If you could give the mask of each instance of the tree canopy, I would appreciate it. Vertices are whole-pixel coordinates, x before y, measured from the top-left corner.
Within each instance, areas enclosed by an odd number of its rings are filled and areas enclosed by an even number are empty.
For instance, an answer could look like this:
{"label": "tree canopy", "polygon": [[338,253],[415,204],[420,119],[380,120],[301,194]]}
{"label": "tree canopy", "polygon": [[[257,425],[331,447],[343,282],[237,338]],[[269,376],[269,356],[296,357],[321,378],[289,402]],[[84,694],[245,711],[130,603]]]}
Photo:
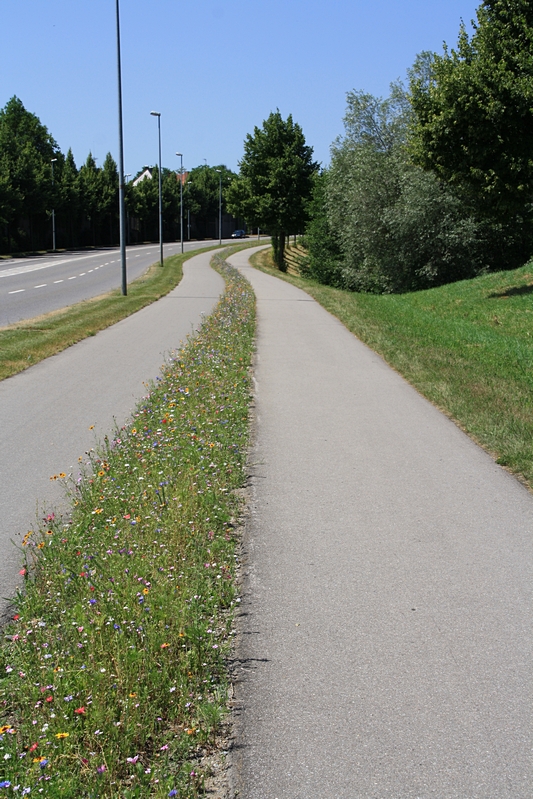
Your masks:
{"label": "tree canopy", "polygon": [[431,169],[443,180],[457,187],[465,199],[476,206],[477,210],[493,218],[530,214],[533,192],[533,7],[531,0],[484,0],[478,10],[473,36],[469,37],[463,24],[460,30],[457,48],[433,57],[430,80],[422,80],[420,76],[413,76],[411,83],[411,99],[416,118],[413,130],[412,151],[415,160],[427,169]]}
{"label": "tree canopy", "polygon": [[284,248],[286,235],[302,231],[307,217],[307,206],[313,190],[313,179],[319,167],[312,159],[313,151],[306,143],[301,127],[290,116],[284,121],[279,110],[270,114],[261,127],[254,127],[254,133],[246,135],[243,157],[239,164],[241,172],[228,191],[228,206],[231,212],[246,219],[249,224],[268,230],[273,236],[275,256],[279,268],[284,270]]}

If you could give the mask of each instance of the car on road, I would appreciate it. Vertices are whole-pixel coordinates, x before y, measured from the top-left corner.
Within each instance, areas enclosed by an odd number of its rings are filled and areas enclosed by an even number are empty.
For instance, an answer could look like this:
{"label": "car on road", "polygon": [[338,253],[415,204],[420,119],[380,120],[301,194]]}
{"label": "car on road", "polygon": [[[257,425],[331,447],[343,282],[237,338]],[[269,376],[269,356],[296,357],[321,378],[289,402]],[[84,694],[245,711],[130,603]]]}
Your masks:
{"label": "car on road", "polygon": [[245,238],[247,233],[243,230],[235,230],[231,235],[232,238]]}

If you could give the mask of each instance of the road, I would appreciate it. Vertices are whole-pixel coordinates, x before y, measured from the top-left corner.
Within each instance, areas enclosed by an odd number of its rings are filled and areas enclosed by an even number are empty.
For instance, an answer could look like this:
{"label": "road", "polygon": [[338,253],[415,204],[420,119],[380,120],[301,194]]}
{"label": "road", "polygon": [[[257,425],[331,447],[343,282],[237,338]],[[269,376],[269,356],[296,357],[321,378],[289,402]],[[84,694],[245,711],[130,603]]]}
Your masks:
{"label": "road", "polygon": [[[110,248],[93,252],[60,253],[35,257],[0,260],[0,327],[32,318],[108,292],[121,286],[121,270],[120,249]],[[127,248],[127,278],[129,282],[140,276],[155,262],[159,261],[159,244],[131,246]],[[183,244],[187,252],[215,245],[218,241],[202,241]],[[164,245],[164,257],[180,252],[181,243],[169,243]]]}
{"label": "road", "polygon": [[[145,381],[155,380],[166,355],[180,345],[213,307],[223,289],[223,279],[208,266],[212,253],[201,253],[185,262],[183,280],[170,294],[113,326],[10,378],[0,382],[0,519],[0,601],[13,595],[20,578],[21,555],[12,542],[20,546],[21,537],[49,507],[61,505],[63,497],[61,486],[49,478],[62,472],[78,475],[78,459],[106,435],[111,433],[127,419],[146,390]],[[0,615],[7,605],[0,605]]]}
{"label": "road", "polygon": [[307,294],[280,280],[247,267],[247,252],[229,258],[250,280],[256,293],[258,314],[254,444],[250,458],[250,512],[244,538],[242,614],[239,618],[235,694],[238,710],[232,774],[240,799],[530,799],[532,792],[533,629],[531,611],[533,580],[533,496]]}

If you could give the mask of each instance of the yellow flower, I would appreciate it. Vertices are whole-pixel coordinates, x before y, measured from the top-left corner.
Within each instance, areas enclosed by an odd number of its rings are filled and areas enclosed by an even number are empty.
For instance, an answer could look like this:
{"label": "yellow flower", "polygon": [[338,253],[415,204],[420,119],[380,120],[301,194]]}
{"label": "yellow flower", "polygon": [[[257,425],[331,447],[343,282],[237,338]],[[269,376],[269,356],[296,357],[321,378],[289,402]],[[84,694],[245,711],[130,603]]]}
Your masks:
{"label": "yellow flower", "polygon": [[146,588],[141,592],[145,595],[148,595],[149,591],[149,590],[150,589]]}
{"label": "yellow flower", "polygon": [[94,425],[92,425],[89,427],[89,431],[90,430],[94,429]]}
{"label": "yellow flower", "polygon": [[12,728],[9,726],[11,725],[5,725],[1,727],[0,728],[0,735],[2,735]]}
{"label": "yellow flower", "polygon": [[105,471],[104,470],[100,470],[97,475],[101,477],[105,475]]}
{"label": "yellow flower", "polygon": [[55,733],[55,737],[60,740],[69,737],[69,733],[67,732],[61,732],[56,734]]}
{"label": "yellow flower", "polygon": [[43,541],[41,541],[37,546],[38,549],[40,549],[44,548],[45,545]]}
{"label": "yellow flower", "polygon": [[59,475],[60,478],[65,478],[66,476],[67,475],[63,472],[62,471]]}
{"label": "yellow flower", "polygon": [[131,698],[135,698],[137,697],[137,693],[135,692],[133,692],[129,694],[130,699]]}

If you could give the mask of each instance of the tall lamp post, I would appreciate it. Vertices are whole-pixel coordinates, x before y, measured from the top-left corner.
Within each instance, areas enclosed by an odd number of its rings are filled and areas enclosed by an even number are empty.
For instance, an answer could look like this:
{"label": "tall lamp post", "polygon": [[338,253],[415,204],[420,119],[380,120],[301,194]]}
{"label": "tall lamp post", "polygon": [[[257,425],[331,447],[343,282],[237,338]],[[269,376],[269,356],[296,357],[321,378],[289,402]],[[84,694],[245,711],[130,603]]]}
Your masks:
{"label": "tall lamp post", "polygon": [[[56,240],[55,217],[55,207],[52,210],[52,221],[53,251],[56,252]],[[52,179],[52,194],[53,196],[54,178],[54,163],[57,162],[57,158],[51,159]],[[55,205],[55,199],[56,198],[52,197],[53,204]]]}
{"label": "tall lamp post", "polygon": [[222,242],[222,232],[221,228],[222,216],[222,171],[219,169],[215,170],[219,173],[219,246]]}
{"label": "tall lamp post", "polygon": [[126,245],[125,214],[124,160],[123,153],[123,134],[122,101],[121,62],[120,31],[119,0],[116,0],[116,24],[117,46],[117,67],[118,89],[118,111],[119,133],[119,161],[118,165],[119,181],[119,218],[121,265],[121,292],[123,296],[127,295]]}
{"label": "tall lamp post", "polygon": [[161,162],[161,140],[160,121],[161,113],[153,111],[150,114],[157,117],[158,123],[159,154],[159,230],[160,252],[160,265],[163,266],[163,225],[162,202],[162,185]]}
{"label": "tall lamp post", "polygon": [[175,153],[181,159],[180,168],[180,230],[181,252],[182,253],[184,252],[183,229],[183,154],[179,152]]}

